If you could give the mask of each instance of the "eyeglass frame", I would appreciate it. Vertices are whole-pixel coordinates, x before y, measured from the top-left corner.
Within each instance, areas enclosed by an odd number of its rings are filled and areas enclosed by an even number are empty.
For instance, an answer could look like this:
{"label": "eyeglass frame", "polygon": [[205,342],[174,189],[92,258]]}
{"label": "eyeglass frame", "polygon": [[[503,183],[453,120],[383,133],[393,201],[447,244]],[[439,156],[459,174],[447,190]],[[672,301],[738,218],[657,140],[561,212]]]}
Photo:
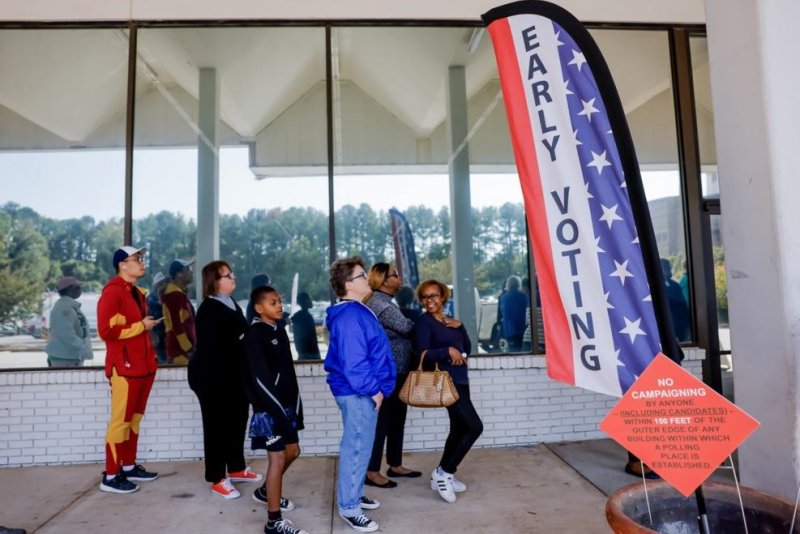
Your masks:
{"label": "eyeglass frame", "polygon": [[224,275],[217,275],[217,279],[220,280],[218,279],[226,278],[230,280],[235,280],[236,276],[233,271],[230,271]]}
{"label": "eyeglass frame", "polygon": [[440,299],[442,298],[442,294],[440,293],[436,293],[438,294],[426,294],[420,295],[420,301],[432,300],[436,299]]}
{"label": "eyeglass frame", "polygon": [[132,261],[137,262],[141,264],[145,264],[145,259],[143,256],[139,255],[138,257],[131,256],[127,258],[124,260],[120,261],[120,263],[124,263]]}
{"label": "eyeglass frame", "polygon": [[358,279],[362,278],[366,280],[368,279],[368,275],[367,275],[366,271],[362,271],[360,274],[355,276],[346,278],[347,283],[348,282],[353,282]]}

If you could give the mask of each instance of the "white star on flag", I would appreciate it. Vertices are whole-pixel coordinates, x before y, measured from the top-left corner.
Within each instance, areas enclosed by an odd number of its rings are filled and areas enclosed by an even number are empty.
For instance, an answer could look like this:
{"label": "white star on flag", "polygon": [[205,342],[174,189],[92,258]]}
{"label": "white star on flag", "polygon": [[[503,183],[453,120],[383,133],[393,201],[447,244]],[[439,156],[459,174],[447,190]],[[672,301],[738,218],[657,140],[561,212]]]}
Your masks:
{"label": "white star on flag", "polygon": [[608,292],[604,294],[605,298],[605,305],[607,309],[615,309],[615,305],[614,307],[609,301],[610,292]]}
{"label": "white star on flag", "polygon": [[574,131],[573,129],[573,135],[575,142],[576,146],[582,145],[583,143],[579,140],[578,139],[577,134],[578,136],[578,132],[576,128]]}
{"label": "white star on flag", "polygon": [[627,269],[627,265],[630,260],[625,260],[622,264],[613,259],[615,266],[615,270],[609,275],[619,278],[623,286],[627,277],[634,277]]}
{"label": "white star on flag", "polygon": [[570,90],[568,86],[570,80],[564,80],[564,87],[563,87],[565,95],[574,95],[574,92]]}
{"label": "white star on flag", "polygon": [[607,207],[601,204],[603,215],[599,219],[599,221],[605,221],[610,229],[614,221],[618,220],[622,221],[623,219],[616,213],[618,206],[617,204],[611,207]]}
{"label": "white star on flag", "polygon": [[622,317],[627,325],[618,333],[629,335],[631,343],[635,341],[636,336],[641,335],[648,335],[639,326],[641,322],[641,317],[635,321],[631,321],[626,317]]}
{"label": "white star on flag", "polygon": [[585,187],[585,191],[587,199],[591,199],[595,197],[590,193],[589,188],[589,183],[587,182],[584,183]]}
{"label": "white star on flag", "polygon": [[590,123],[591,121],[591,114],[595,113],[599,113],[599,110],[594,107],[594,103],[597,98],[593,98],[588,101],[581,100],[582,106],[583,104],[583,109],[577,115],[582,115],[587,117]]}
{"label": "white star on flag", "polygon": [[601,237],[596,237],[595,240],[595,252],[596,254],[605,253],[606,251],[599,246],[600,238]]}
{"label": "white star on flag", "polygon": [[586,63],[585,57],[583,53],[573,49],[572,51],[573,55],[573,59],[567,65],[575,65],[580,72],[582,65]]}
{"label": "white star on flag", "polygon": [[601,175],[604,168],[612,165],[608,162],[606,156],[606,151],[603,151],[602,154],[598,154],[591,150],[591,152],[593,158],[591,162],[586,165],[588,167],[594,167],[598,170],[598,175]]}

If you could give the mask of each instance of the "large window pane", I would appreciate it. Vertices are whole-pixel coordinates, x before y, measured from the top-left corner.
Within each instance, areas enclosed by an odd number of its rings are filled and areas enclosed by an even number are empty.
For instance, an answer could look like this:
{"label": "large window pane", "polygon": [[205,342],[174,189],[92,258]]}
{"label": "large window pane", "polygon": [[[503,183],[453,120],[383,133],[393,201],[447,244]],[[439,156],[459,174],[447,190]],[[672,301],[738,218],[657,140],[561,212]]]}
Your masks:
{"label": "large window pane", "polygon": [[[142,30],[139,35],[134,186],[134,241],[150,247],[147,285],[159,271],[167,276],[170,263],[176,258],[194,260],[198,250],[218,245],[218,257],[229,261],[238,278],[235,298],[246,309],[252,278],[263,273],[283,295],[288,318],[299,309],[291,310],[292,295],[307,292],[313,303],[312,313],[319,324],[329,297],[326,272],[328,262],[327,167],[325,112],[325,57],[324,30],[317,28],[189,28]],[[198,212],[198,201],[216,197],[217,210],[204,208]],[[188,288],[196,305],[200,298],[199,287]],[[209,130],[207,117],[216,118],[216,132]],[[218,225],[218,243],[213,231],[207,230],[209,223]],[[195,265],[196,283],[203,265]],[[322,354],[326,350],[319,327]]]}
{"label": "large window pane", "polygon": [[[527,231],[523,198],[518,175],[516,171],[494,55],[489,37],[476,28],[470,36],[468,47],[467,79],[481,80],[468,95],[467,109],[470,170],[470,192],[473,209],[472,233],[475,287],[478,295],[477,311],[478,337],[481,350],[486,352],[539,353],[545,351],[540,310],[536,305],[535,292],[530,281]],[[484,72],[488,65],[490,69],[489,76]]]}
{"label": "large window pane", "polygon": [[[683,216],[683,196],[679,171],[675,115],[671,79],[668,36],[665,31],[640,31],[596,30],[591,33],[597,41],[609,66],[620,95],[635,146],[658,249],[664,265],[666,282],[676,289],[686,270],[685,262],[686,256],[685,222]],[[693,339],[687,295],[677,291],[668,291],[673,319],[678,339],[683,342]]]}
{"label": "large window pane", "polygon": [[[447,86],[450,66],[469,65],[470,59],[466,44],[473,28],[335,28],[332,35],[333,65],[333,87],[336,236],[337,256],[361,254],[369,265],[379,261],[397,262],[396,251],[401,246],[399,236],[393,234],[389,210],[395,207],[408,222],[413,233],[418,276],[415,280],[408,274],[412,269],[401,264],[398,269],[405,274],[403,283],[413,288],[424,279],[435,278],[454,287],[455,298],[474,298],[473,294],[454,282],[452,270],[451,197],[448,169],[449,152],[447,134],[448,101]],[[471,78],[467,83],[467,94],[484,82]],[[492,77],[493,63],[484,64],[484,77]],[[478,353],[478,345],[473,338],[473,350]],[[469,188],[469,175],[464,182],[464,187]],[[455,311],[450,301],[447,313]]]}
{"label": "large window pane", "polygon": [[88,332],[93,357],[65,348],[56,351],[61,358],[51,360],[56,366],[103,364],[105,347],[96,336],[96,299],[101,288],[113,273],[111,254],[123,241],[125,100],[127,73],[127,32],[120,30],[0,30],[0,76],[0,208],[0,323],[0,368],[47,367],[46,346],[48,335],[58,341],[69,335],[69,325],[57,316],[53,325],[50,313],[60,295],[54,290],[62,277],[71,276],[84,282],[79,300],[87,324],[79,323],[80,336]]}

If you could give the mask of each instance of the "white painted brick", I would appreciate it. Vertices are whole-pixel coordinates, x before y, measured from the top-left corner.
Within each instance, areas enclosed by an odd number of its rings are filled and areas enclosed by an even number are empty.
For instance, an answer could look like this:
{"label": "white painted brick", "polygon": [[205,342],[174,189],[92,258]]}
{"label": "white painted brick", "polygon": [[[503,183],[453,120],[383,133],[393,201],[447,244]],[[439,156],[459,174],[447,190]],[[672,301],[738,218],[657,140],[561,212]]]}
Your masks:
{"label": "white painted brick", "polygon": [[[35,373],[25,371],[0,373],[0,466],[30,465],[78,462],[101,462],[104,455],[104,439],[110,399],[108,384],[102,371],[87,370]],[[597,425],[619,399],[593,393],[551,381],[546,375],[544,358],[540,356],[503,357],[478,357],[472,360],[471,379],[472,400],[484,422],[484,433],[476,443],[478,447],[502,446],[605,437]],[[197,400],[186,384],[186,368],[160,369],[153,388],[140,439],[140,456],[149,460],[197,459],[202,457],[202,428]],[[297,365],[307,430],[300,434],[304,455],[337,454],[341,433],[341,415],[325,381],[326,376],[320,364]],[[405,449],[410,450],[441,450],[449,427],[446,410],[410,408],[408,414]],[[701,369],[701,362],[693,360],[687,368],[697,374]],[[22,447],[20,443],[34,445]]]}

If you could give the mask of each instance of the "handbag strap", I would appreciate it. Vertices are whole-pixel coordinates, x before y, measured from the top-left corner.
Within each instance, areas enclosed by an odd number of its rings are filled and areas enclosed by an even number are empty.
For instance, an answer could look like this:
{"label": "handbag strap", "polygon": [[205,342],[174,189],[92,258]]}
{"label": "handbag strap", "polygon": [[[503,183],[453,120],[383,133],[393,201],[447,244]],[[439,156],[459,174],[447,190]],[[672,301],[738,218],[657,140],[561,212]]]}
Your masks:
{"label": "handbag strap", "polygon": [[[417,370],[418,371],[422,372],[423,368],[422,370],[423,360],[425,355],[428,351],[426,350],[420,357],[420,361]],[[435,371],[439,372],[440,371],[439,367],[438,362],[435,362]]]}

